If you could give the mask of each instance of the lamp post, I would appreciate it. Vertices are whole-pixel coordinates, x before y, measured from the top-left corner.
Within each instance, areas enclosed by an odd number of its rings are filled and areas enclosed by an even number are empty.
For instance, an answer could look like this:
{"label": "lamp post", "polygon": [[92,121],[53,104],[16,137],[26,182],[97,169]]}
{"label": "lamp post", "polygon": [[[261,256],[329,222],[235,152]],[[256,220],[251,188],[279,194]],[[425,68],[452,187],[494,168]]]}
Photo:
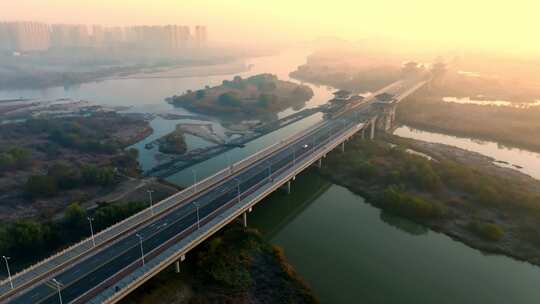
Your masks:
{"label": "lamp post", "polygon": [[197,225],[197,229],[201,228],[200,227],[200,222],[199,209],[200,207],[198,203],[197,202],[193,202],[193,203],[196,208]]}
{"label": "lamp post", "polygon": [[240,180],[236,178],[235,177],[235,181],[237,182],[237,200],[239,204],[240,201]]}
{"label": "lamp post", "polygon": [[145,264],[144,254],[143,243],[143,238],[140,234],[136,234],[136,235],[139,240],[140,247],[141,253],[141,257],[143,267]]}
{"label": "lamp post", "polygon": [[227,162],[229,169],[229,174],[232,174],[233,172],[233,168],[230,156],[228,152],[225,152],[226,158],[227,158]]}
{"label": "lamp post", "polygon": [[61,293],[61,289],[62,285],[57,279],[53,278],[52,280],[55,284],[57,288],[59,299],[60,304],[63,304],[62,294]]}
{"label": "lamp post", "polygon": [[154,215],[153,205],[152,194],[155,191],[153,190],[149,190],[151,189],[147,190],[147,192],[149,195],[149,200],[150,204],[151,214]]}
{"label": "lamp post", "polygon": [[92,244],[93,242],[93,247],[95,247],[96,246],[94,234],[93,227],[92,221],[93,223],[93,218],[91,217],[87,217],[87,218],[89,222],[91,234]]}
{"label": "lamp post", "polygon": [[11,289],[13,289],[14,288],[11,274],[9,266],[9,262],[7,261],[11,258],[10,257],[2,256],[3,260],[4,259],[6,266],[7,270],[10,283]]}
{"label": "lamp post", "polygon": [[194,184],[194,193],[198,192],[197,191],[197,174],[195,169],[193,169],[191,170],[193,174]]}

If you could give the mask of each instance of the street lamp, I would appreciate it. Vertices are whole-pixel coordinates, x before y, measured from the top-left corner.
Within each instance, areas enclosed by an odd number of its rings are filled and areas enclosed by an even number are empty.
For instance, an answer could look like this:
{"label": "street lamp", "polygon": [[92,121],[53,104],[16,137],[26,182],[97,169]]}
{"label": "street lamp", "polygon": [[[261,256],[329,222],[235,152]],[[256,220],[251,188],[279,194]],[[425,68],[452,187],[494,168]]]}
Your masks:
{"label": "street lamp", "polygon": [[148,195],[149,193],[149,198],[150,204],[151,214],[154,215],[153,205],[152,194],[155,191],[153,190],[149,190],[151,189],[147,190]]}
{"label": "street lamp", "polygon": [[195,170],[196,169],[193,169],[191,170],[193,174],[194,184],[194,193],[198,192],[197,191],[197,174]]}
{"label": "street lamp", "polygon": [[14,288],[12,279],[8,261],[10,258],[11,257],[2,256],[2,257],[5,261],[6,266],[7,270],[10,283],[11,289],[13,289]]}
{"label": "street lamp", "polygon": [[235,178],[235,180],[237,183],[237,198],[239,204],[240,201],[240,180],[237,178]]}
{"label": "street lamp", "polygon": [[57,279],[53,278],[52,280],[55,284],[57,288],[59,297],[60,304],[64,304],[63,303],[61,292],[61,289],[62,285]]}
{"label": "street lamp", "polygon": [[87,217],[87,218],[89,222],[91,234],[92,244],[93,242],[93,247],[95,247],[96,246],[94,234],[92,222],[93,222],[93,218],[89,217]]}
{"label": "street lamp", "polygon": [[227,162],[229,169],[229,174],[232,174],[233,172],[233,168],[230,156],[228,152],[225,152],[226,158],[227,158]]}
{"label": "street lamp", "polygon": [[143,238],[140,234],[136,234],[137,238],[139,239],[141,254],[142,265],[144,266],[145,264],[144,254],[143,243]]}
{"label": "street lamp", "polygon": [[200,224],[199,209],[200,206],[199,205],[197,202],[193,202],[193,203],[196,208],[197,224],[197,229],[201,228],[200,227]]}

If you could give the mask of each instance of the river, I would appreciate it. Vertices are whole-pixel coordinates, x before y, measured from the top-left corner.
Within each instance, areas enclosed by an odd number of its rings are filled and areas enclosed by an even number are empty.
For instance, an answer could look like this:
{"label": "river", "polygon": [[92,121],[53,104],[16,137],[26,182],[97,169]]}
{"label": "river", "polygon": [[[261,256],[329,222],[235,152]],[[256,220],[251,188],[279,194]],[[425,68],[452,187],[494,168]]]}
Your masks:
{"label": "river", "polygon": [[[538,303],[540,299],[540,268],[502,256],[487,256],[448,237],[401,219],[382,214],[379,210],[365,203],[363,199],[343,188],[322,180],[314,173],[301,174],[293,186],[293,194],[288,196],[279,191],[260,203],[249,216],[250,224],[260,229],[271,242],[283,247],[292,264],[324,303]],[[130,106],[131,112],[187,114],[184,110],[172,107],[163,101],[165,97],[210,85],[216,85],[236,75],[248,76],[264,72],[276,74],[282,79],[289,79],[288,73],[306,61],[307,50],[294,50],[272,56],[250,59],[247,63],[254,67],[247,72],[226,75],[202,77],[137,79],[113,79],[66,88],[60,87],[43,90],[0,91],[0,99],[24,97],[50,100],[61,98],[81,99],[107,105]],[[235,149],[171,176],[169,180],[181,185],[190,185],[194,178],[203,178],[227,166],[227,162],[239,160],[289,135],[320,121],[322,115],[316,114],[251,142],[244,148]],[[144,144],[172,130],[178,121],[156,118],[150,122],[156,131],[152,136],[134,146],[141,150],[140,161],[146,170],[155,164],[155,151],[143,149]],[[539,174],[540,169],[526,164],[520,151],[507,149],[495,145],[480,153],[506,152],[508,156],[495,158],[524,166],[529,174]],[[314,107],[330,100],[331,88],[312,86],[315,97],[307,103],[305,107]],[[204,140],[190,136],[186,139],[191,149],[209,144]],[[281,116],[291,114],[292,110],[281,112]],[[217,120],[214,125],[219,128]]]}
{"label": "river", "polygon": [[496,160],[495,164],[508,167],[513,167],[514,169],[540,180],[540,153],[530,151],[517,148],[507,147],[495,142],[480,140],[471,138],[461,137],[426,131],[421,130],[406,126],[403,126],[396,129],[394,134],[403,137],[430,142],[446,144],[482,154],[491,157]]}
{"label": "river", "polygon": [[293,193],[287,196],[284,191],[275,193],[263,202],[249,215],[248,222],[262,231],[271,242],[284,248],[290,262],[314,290],[323,303],[412,303],[464,304],[493,303],[538,303],[540,296],[540,268],[502,256],[485,255],[441,233],[437,233],[407,220],[388,215],[366,203],[361,197],[340,186],[331,184],[313,173],[305,173],[293,183]]}

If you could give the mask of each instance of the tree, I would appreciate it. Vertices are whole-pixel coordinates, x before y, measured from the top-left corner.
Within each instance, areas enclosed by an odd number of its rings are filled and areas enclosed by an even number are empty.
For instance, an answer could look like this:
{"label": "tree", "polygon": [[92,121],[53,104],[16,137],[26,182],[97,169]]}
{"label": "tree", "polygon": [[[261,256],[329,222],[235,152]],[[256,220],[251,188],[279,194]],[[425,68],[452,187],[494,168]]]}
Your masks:
{"label": "tree", "polygon": [[276,96],[272,94],[261,94],[258,101],[258,105],[261,107],[265,108],[269,108],[269,109],[275,106],[278,100],[277,96]]}
{"label": "tree", "polygon": [[227,93],[222,94],[218,97],[218,101],[221,105],[231,107],[238,107],[242,105],[242,103],[235,94],[231,92],[227,92]]}
{"label": "tree", "polygon": [[12,155],[8,153],[0,153],[0,171],[5,171],[10,169],[14,167],[15,165],[15,161]]}
{"label": "tree", "polygon": [[80,173],[74,168],[65,163],[57,163],[51,167],[48,172],[48,176],[53,177],[57,184],[60,189],[73,189],[77,187],[81,184],[81,180]]}
{"label": "tree", "polygon": [[199,99],[203,99],[206,95],[205,91],[203,90],[197,90],[196,93],[196,98]]}
{"label": "tree", "polygon": [[58,190],[56,182],[52,177],[45,175],[34,175],[29,177],[26,183],[25,187],[25,191],[29,196],[34,198],[43,197],[50,197],[56,195]]}
{"label": "tree", "polygon": [[131,148],[127,150],[127,152],[128,156],[135,160],[138,159],[139,155],[139,150],[135,148]]}
{"label": "tree", "polygon": [[29,163],[31,154],[30,151],[24,148],[23,148],[16,147],[9,150],[9,153],[12,157],[15,162],[15,166],[20,169],[28,165]]}
{"label": "tree", "polygon": [[109,186],[114,184],[114,180],[115,174],[113,169],[109,167],[99,168],[94,165],[84,165],[81,172],[83,181],[86,185],[94,185]]}
{"label": "tree", "polygon": [[30,257],[40,253],[50,246],[46,244],[52,239],[52,231],[48,225],[44,225],[32,220],[19,220],[12,224],[6,229],[8,253],[13,256],[19,256]]}
{"label": "tree", "polygon": [[66,208],[64,216],[66,225],[71,228],[79,228],[85,226],[86,226],[86,222],[87,218],[86,210],[83,208],[77,203],[72,203]]}

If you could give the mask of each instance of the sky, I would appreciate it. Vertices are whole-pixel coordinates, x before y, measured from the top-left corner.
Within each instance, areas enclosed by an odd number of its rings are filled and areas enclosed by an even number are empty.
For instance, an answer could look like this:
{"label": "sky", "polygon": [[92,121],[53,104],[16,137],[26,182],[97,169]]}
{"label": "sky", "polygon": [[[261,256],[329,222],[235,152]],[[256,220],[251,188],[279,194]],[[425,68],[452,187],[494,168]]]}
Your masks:
{"label": "sky", "polygon": [[91,0],[1,0],[0,20],[31,20],[51,22],[119,25],[142,24],[184,24],[189,25],[204,24],[209,27],[209,35],[213,40],[252,43],[267,41],[306,41],[322,36],[335,36],[354,41],[369,37],[389,37],[428,45],[455,48],[473,48],[497,50],[508,52],[540,52],[540,42],[538,38],[540,1],[528,0],[455,0],[449,1],[427,0],[326,0],[322,1],[312,0]]}

